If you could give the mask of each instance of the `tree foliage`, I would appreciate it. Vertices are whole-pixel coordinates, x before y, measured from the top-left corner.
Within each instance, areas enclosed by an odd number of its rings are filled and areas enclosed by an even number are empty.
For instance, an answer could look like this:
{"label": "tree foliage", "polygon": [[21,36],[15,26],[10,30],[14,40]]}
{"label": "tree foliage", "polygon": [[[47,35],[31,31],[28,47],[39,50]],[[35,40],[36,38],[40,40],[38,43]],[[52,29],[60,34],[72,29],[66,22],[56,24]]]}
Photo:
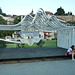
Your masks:
{"label": "tree foliage", "polygon": [[5,21],[0,15],[0,24],[6,25],[7,23],[6,19]]}
{"label": "tree foliage", "polygon": [[2,9],[0,7],[0,13],[2,13]]}
{"label": "tree foliage", "polygon": [[[10,35],[11,36],[14,31],[0,31],[0,38],[4,38],[6,36]],[[3,25],[7,25],[7,21],[5,20],[0,16],[0,24]]]}
{"label": "tree foliage", "polygon": [[58,8],[56,13],[54,14],[57,15],[65,15],[65,12],[63,8],[61,7],[59,8]]}
{"label": "tree foliage", "polygon": [[6,48],[6,42],[5,41],[1,41],[0,39],[0,48]]}
{"label": "tree foliage", "polygon": [[4,16],[6,16],[6,13],[3,13],[1,7],[0,10],[0,14]]}
{"label": "tree foliage", "polygon": [[21,16],[17,16],[14,21],[15,24],[19,23],[21,20]]}
{"label": "tree foliage", "polygon": [[72,12],[68,12],[68,15],[72,15]]}
{"label": "tree foliage", "polygon": [[42,47],[45,42],[42,40],[41,40],[37,43],[35,43],[39,46],[37,47]]}
{"label": "tree foliage", "polygon": [[58,8],[56,13],[53,15],[72,15],[72,12],[71,11],[67,13],[66,14],[64,10],[61,6],[60,8]]}
{"label": "tree foliage", "polygon": [[4,38],[6,36],[13,36],[11,35],[15,32],[13,31],[0,31],[0,38]]}

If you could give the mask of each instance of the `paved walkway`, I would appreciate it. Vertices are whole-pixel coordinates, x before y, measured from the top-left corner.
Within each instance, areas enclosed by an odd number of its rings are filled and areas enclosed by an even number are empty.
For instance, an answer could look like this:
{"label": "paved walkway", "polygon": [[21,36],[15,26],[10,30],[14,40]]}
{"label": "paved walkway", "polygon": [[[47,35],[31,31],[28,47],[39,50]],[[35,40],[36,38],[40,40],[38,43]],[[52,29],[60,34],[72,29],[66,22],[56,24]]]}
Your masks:
{"label": "paved walkway", "polygon": [[0,75],[75,75],[75,61],[74,61],[70,59],[71,60],[65,60],[51,61],[45,61],[37,62],[25,63],[21,63],[7,64],[0,64]]}
{"label": "paved walkway", "polygon": [[43,57],[47,57],[60,56],[64,56],[64,55],[66,51],[66,49],[57,47],[37,47],[35,48],[5,48],[1,49],[0,47],[0,60],[3,59],[15,59],[28,58],[34,58]]}

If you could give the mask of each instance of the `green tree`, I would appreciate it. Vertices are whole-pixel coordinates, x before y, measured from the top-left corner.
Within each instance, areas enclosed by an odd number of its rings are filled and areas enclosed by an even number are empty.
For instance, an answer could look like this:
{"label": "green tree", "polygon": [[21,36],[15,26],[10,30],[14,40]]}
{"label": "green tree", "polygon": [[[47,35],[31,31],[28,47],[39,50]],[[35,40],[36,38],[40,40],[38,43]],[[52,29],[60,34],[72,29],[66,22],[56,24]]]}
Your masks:
{"label": "green tree", "polygon": [[68,15],[72,15],[72,12],[68,12]]}
{"label": "green tree", "polygon": [[54,14],[57,15],[65,15],[65,12],[63,8],[61,7],[59,8],[58,8],[56,13]]}
{"label": "green tree", "polygon": [[5,41],[1,41],[0,39],[0,48],[6,48],[6,42]]}
{"label": "green tree", "polygon": [[[14,31],[0,31],[0,38],[4,38],[6,36],[10,35],[11,36]],[[0,16],[0,25],[7,25],[7,21],[5,20]]]}
{"label": "green tree", "polygon": [[0,31],[0,38],[5,38],[5,36],[13,36],[11,35],[15,32],[13,31]]}
{"label": "green tree", "polygon": [[5,21],[0,15],[0,24],[6,25],[7,23],[6,19]]}
{"label": "green tree", "polygon": [[2,13],[2,9],[0,7],[0,15]]}
{"label": "green tree", "polygon": [[37,43],[35,43],[39,46],[37,47],[42,47],[45,42],[42,40],[41,40]]}
{"label": "green tree", "polygon": [[16,24],[20,22],[21,20],[21,16],[17,16],[14,21],[14,24]]}
{"label": "green tree", "polygon": [[6,13],[3,13],[1,7],[0,10],[0,14],[4,16],[6,16]]}
{"label": "green tree", "polygon": [[6,16],[7,16],[6,13],[1,13],[1,15]]}

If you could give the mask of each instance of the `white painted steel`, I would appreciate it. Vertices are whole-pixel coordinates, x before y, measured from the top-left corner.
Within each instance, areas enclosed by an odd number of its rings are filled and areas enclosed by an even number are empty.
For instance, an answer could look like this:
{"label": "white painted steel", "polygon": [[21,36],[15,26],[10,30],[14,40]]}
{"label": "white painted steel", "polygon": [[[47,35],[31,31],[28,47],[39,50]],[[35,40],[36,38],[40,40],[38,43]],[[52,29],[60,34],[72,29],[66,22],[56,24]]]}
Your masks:
{"label": "white painted steel", "polygon": [[[21,20],[21,22],[19,22],[18,24],[15,24],[15,25],[0,25],[0,30],[42,30],[42,31],[50,31],[50,30],[61,30],[61,29],[73,28],[73,27],[65,26],[65,25],[63,25],[62,23],[60,23],[60,21],[56,17],[55,15],[50,15],[50,17],[48,18],[45,12],[44,12],[44,10],[41,8],[37,11],[37,13],[35,14],[35,17],[32,17],[30,14],[27,15]],[[75,27],[74,28],[75,28]]]}
{"label": "white painted steel", "polygon": [[58,30],[57,39],[57,45],[58,47],[67,48],[68,49],[71,45],[75,45],[75,29],[64,29],[62,30]]}
{"label": "white painted steel", "polygon": [[57,46],[60,47],[67,48],[71,46],[73,44],[75,44],[75,26],[65,26],[64,24],[60,23],[60,22],[55,15],[50,15],[49,19],[46,14],[42,8],[40,8],[35,15],[35,17],[33,17],[29,14],[24,17],[21,21],[22,22],[17,23],[19,24],[11,25],[0,25],[0,30],[16,30],[27,31],[31,30],[36,31],[34,30],[43,31],[45,32],[46,30],[48,32],[52,30],[57,30],[58,31],[57,36]]}

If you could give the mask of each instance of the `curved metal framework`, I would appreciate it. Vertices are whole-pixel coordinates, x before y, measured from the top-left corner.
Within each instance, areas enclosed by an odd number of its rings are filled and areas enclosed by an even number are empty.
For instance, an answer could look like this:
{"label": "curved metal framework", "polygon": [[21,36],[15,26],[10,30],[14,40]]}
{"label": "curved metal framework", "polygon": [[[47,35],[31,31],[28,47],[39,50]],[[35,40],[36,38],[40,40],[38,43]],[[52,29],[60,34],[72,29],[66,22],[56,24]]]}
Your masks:
{"label": "curved metal framework", "polygon": [[22,22],[17,23],[19,24],[11,25],[0,25],[0,30],[36,30],[47,31],[54,30],[58,30],[66,28],[75,28],[71,26],[69,27],[70,26],[66,26],[59,21],[56,17],[55,15],[52,15],[48,18],[46,14],[42,8],[40,8],[35,15],[35,17],[33,17],[29,14],[24,17],[21,21]]}
{"label": "curved metal framework", "polygon": [[63,24],[59,21],[55,15],[50,15],[49,19],[46,14],[42,8],[40,8],[37,12],[33,18],[30,14],[29,14],[24,17],[21,21],[22,22],[17,23],[19,24],[11,25],[0,25],[0,30],[16,30],[27,31],[32,30],[45,31],[43,32],[47,31],[50,32],[48,31],[55,30],[68,29],[75,28],[75,26],[67,26]]}

